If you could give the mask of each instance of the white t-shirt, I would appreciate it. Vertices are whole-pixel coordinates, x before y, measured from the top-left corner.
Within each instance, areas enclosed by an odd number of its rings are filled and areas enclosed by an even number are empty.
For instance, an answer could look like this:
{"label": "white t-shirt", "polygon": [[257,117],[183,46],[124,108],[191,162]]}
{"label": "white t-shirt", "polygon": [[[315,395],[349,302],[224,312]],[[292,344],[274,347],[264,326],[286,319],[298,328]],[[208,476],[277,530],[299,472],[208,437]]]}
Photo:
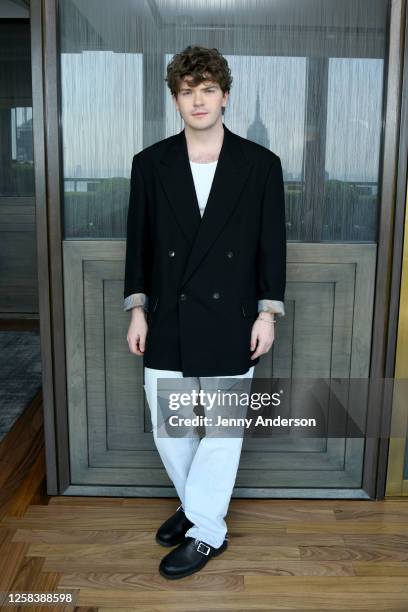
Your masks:
{"label": "white t-shirt", "polygon": [[190,164],[194,181],[195,188],[200,211],[201,216],[202,218],[207,202],[218,161],[218,160],[208,163],[199,163],[190,161]]}

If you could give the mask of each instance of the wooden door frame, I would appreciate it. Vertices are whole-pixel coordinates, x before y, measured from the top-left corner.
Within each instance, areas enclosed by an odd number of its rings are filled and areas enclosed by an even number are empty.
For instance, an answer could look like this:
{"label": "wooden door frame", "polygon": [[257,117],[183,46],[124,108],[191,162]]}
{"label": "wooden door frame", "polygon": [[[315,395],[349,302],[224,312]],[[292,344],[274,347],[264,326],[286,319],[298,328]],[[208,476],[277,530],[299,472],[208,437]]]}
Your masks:
{"label": "wooden door frame", "polygon": [[[58,42],[58,0],[30,0],[31,24],[33,119],[35,169],[38,273],[41,347],[42,355],[47,491],[50,495],[63,494],[70,485],[67,384],[66,376],[62,244],[62,208],[63,204],[61,154],[62,145],[61,128],[59,121],[60,93]],[[380,380],[394,375],[400,276],[401,270],[403,230],[402,218],[405,206],[406,154],[407,122],[401,124],[402,71],[407,53],[405,42],[407,33],[406,12],[407,0],[389,0],[387,31],[387,56],[382,134],[380,189],[382,206],[380,210],[372,350],[370,377]],[[387,393],[379,396],[374,392],[368,409],[381,417],[381,439],[368,438],[364,466],[363,487],[370,497],[381,500],[384,496],[389,439],[383,437],[389,432],[392,402],[392,397]],[[404,105],[408,94],[405,90]]]}
{"label": "wooden door frame", "polygon": [[[393,244],[394,254],[392,265],[390,282],[391,286],[390,294],[389,315],[388,319],[390,323],[385,351],[385,376],[391,378],[395,376],[401,377],[401,372],[396,373],[398,326],[400,319],[399,309],[405,305],[401,302],[401,288],[404,242],[404,230],[407,226],[406,220],[408,200],[407,196],[408,174],[408,22],[407,5],[405,2],[403,19],[401,25],[401,45],[403,57],[401,68],[400,86],[402,93],[401,104],[398,116],[397,135],[397,161],[395,195],[395,231]],[[378,462],[377,490],[381,493],[381,497],[385,497],[388,469],[388,462],[391,461],[391,469],[395,464],[395,454],[390,458],[390,438],[380,440]],[[383,422],[389,433],[391,428],[393,397],[386,397],[388,410],[384,411]],[[393,79],[398,79],[397,71]],[[393,121],[392,114],[388,120]],[[405,461],[401,457],[401,465]],[[405,234],[405,244],[408,239]]]}
{"label": "wooden door frame", "polygon": [[35,172],[37,250],[39,295],[40,331],[42,362],[44,419],[47,491],[49,495],[62,494],[70,484],[68,424],[68,406],[67,402],[62,263],[62,230],[61,215],[62,211],[60,153],[61,137],[59,125],[59,88],[57,33],[57,0],[31,0],[30,6],[31,28],[33,111],[33,125]]}

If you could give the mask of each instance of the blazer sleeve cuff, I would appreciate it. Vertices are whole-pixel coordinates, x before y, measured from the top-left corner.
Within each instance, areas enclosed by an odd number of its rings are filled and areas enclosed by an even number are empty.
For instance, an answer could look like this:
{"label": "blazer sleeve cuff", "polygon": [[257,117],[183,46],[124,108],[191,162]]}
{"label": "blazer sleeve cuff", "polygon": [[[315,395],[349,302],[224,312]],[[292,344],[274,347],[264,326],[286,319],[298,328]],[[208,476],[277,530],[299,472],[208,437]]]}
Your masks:
{"label": "blazer sleeve cuff", "polygon": [[258,300],[258,312],[266,312],[277,315],[280,317],[285,316],[284,304],[282,301],[265,299],[260,299],[262,300]]}
{"label": "blazer sleeve cuff", "polygon": [[148,310],[148,306],[149,300],[147,295],[143,293],[137,293],[127,296],[124,300],[124,311],[129,311],[136,307],[142,307],[146,310]]}

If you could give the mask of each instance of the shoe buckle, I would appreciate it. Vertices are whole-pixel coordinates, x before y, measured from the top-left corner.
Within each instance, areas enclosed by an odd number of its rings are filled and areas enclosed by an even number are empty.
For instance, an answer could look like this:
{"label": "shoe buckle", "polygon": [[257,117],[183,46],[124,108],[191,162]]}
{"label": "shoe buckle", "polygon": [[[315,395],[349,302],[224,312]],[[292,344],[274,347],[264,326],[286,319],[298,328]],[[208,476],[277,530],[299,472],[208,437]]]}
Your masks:
{"label": "shoe buckle", "polygon": [[[200,541],[200,542],[197,548],[197,551],[203,554],[208,556],[209,553],[211,549],[211,547]],[[200,550],[200,547],[204,547],[207,549],[206,551]]]}

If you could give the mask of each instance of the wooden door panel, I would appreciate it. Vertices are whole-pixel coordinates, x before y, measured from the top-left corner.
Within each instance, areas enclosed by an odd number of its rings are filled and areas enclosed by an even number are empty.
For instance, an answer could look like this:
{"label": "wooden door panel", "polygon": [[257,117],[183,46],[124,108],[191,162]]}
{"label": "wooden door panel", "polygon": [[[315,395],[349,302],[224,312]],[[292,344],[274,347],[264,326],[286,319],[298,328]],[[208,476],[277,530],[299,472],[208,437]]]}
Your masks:
{"label": "wooden door panel", "polygon": [[[265,495],[286,487],[308,489],[351,489],[360,487],[364,454],[364,438],[347,438],[349,407],[354,402],[348,379],[367,376],[369,367],[376,246],[372,244],[295,244],[288,244],[287,288],[285,303],[286,316],[278,320],[274,348],[259,361],[255,375],[272,388],[281,385],[285,390],[285,401],[275,413],[292,417],[306,416],[318,408],[320,427],[316,435],[300,436],[297,430],[273,431],[269,437],[245,439],[234,495]],[[126,339],[129,317],[123,310],[124,241],[71,241],[64,241],[64,274],[71,470],[73,485],[93,486],[99,494],[105,494],[108,486],[134,494],[171,495],[173,490],[154,444],[143,385],[142,359],[130,354]],[[344,426],[344,436],[328,437],[323,434],[333,415],[334,400],[345,405],[339,430]],[[364,418],[364,392],[360,398],[361,413],[356,420]],[[334,379],[338,380],[334,397],[329,383]]]}

